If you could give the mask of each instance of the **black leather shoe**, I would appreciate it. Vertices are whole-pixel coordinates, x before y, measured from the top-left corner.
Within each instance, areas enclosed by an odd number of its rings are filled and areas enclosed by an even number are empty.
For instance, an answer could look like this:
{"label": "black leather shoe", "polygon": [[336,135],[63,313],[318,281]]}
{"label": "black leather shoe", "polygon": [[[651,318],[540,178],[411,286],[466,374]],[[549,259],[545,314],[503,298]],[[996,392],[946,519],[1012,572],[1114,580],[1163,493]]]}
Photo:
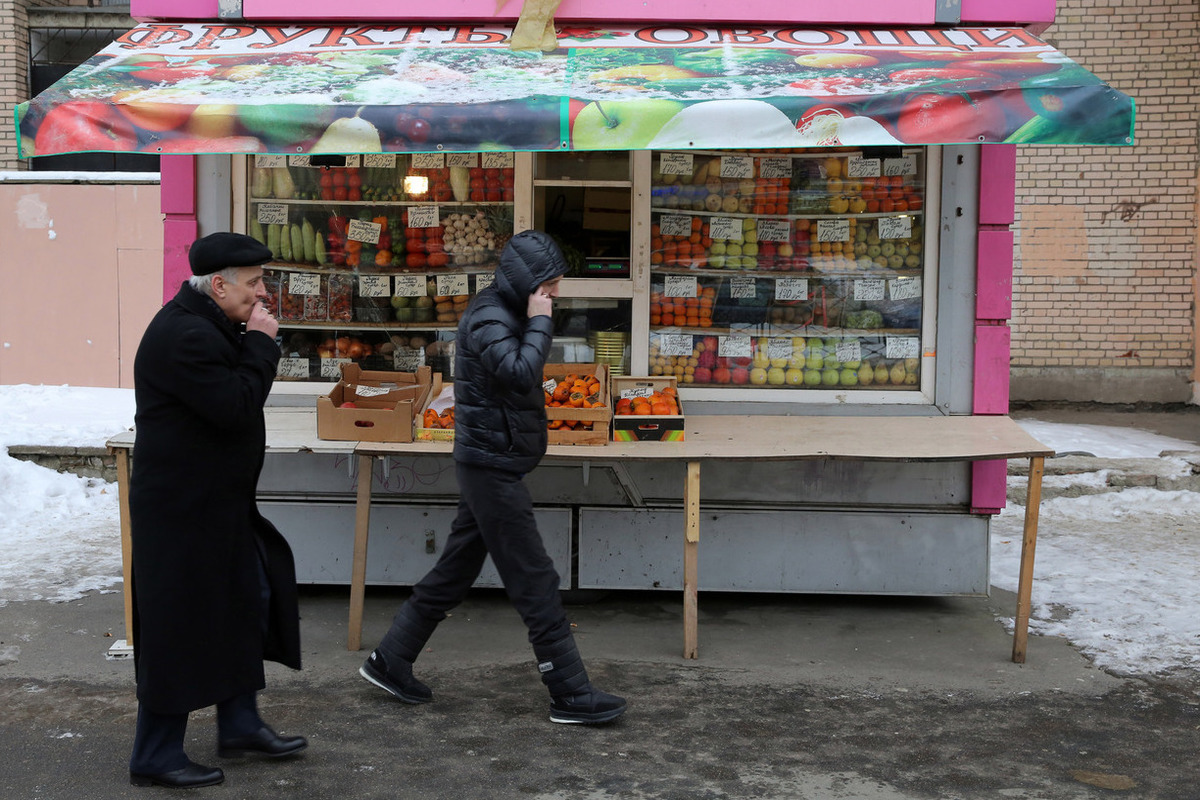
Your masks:
{"label": "black leather shoe", "polygon": [[151,786],[155,785],[172,788],[195,788],[219,784],[225,779],[222,769],[209,767],[194,763],[183,768],[154,775],[130,772],[130,783],[135,786]]}
{"label": "black leather shoe", "polygon": [[255,733],[218,742],[218,756],[225,758],[239,758],[248,754],[259,754],[273,758],[286,757],[297,753],[307,748],[307,740],[302,736],[282,737],[268,726],[264,725]]}

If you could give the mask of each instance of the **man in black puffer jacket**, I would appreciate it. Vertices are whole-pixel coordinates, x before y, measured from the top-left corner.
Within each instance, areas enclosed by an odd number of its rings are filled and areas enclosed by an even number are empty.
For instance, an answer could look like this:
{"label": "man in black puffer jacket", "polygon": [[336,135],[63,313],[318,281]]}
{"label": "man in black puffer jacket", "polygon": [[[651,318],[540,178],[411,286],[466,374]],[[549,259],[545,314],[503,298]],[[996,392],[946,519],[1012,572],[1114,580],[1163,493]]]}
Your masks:
{"label": "man in black puffer jacket", "polygon": [[551,695],[552,722],[594,724],[611,721],[625,712],[625,699],[592,688],[571,632],[559,593],[559,577],[537,531],[531,496],[522,479],[546,454],[547,430],[543,389],[543,369],[552,340],[551,307],[567,265],[559,248],[545,232],[527,231],[513,236],[504,248],[493,284],[479,293],[461,319],[456,340],[455,385],[456,420],[454,454],[460,493],[458,513],[438,563],[416,586],[395,617],[389,631],[360,669],[360,675],[409,704],[431,701],[432,691],[413,676],[412,665],[439,622],[464,599],[490,553],[512,602],[525,621],[541,675]]}

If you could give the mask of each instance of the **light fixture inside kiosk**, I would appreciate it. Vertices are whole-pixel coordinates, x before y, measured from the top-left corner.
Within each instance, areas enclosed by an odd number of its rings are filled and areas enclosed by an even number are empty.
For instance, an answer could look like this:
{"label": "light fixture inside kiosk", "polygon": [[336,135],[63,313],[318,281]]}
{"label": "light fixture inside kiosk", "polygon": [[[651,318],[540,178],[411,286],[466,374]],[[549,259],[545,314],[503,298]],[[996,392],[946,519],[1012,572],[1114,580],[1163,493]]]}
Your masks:
{"label": "light fixture inside kiosk", "polygon": [[409,175],[404,177],[403,182],[403,189],[408,195],[415,196],[425,195],[429,189],[429,182],[428,177],[421,175]]}

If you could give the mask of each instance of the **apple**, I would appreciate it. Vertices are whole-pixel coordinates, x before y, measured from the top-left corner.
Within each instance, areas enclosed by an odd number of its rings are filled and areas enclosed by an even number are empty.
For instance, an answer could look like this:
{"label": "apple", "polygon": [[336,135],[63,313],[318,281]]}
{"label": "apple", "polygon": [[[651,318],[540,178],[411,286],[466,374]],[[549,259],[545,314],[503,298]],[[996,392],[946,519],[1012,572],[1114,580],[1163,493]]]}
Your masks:
{"label": "apple", "polygon": [[739,366],[730,371],[731,378],[731,382],[735,384],[745,384],[749,382],[750,376],[749,370],[745,367]]}
{"label": "apple", "polygon": [[724,384],[730,383],[732,379],[731,371],[727,367],[719,366],[712,373],[712,378],[715,383]]}
{"label": "apple", "polygon": [[697,367],[694,372],[693,376],[696,383],[708,383],[712,382],[712,371],[706,367]]}
{"label": "apple", "polygon": [[339,405],[339,408],[349,408],[353,409],[358,407],[354,402],[350,401],[346,401]]}
{"label": "apple", "polygon": [[[749,382],[754,385],[765,385],[768,381],[768,371],[762,367],[755,367],[749,371]],[[735,378],[735,382],[739,382]]]}
{"label": "apple", "polygon": [[840,380],[840,370],[835,366],[828,366],[821,372],[821,381],[823,385],[832,386],[838,385]]}
{"label": "apple", "polygon": [[804,370],[796,367],[786,369],[784,377],[786,386],[799,386],[804,384]]}
{"label": "apple", "polygon": [[188,120],[184,130],[196,137],[215,138],[221,138],[235,135],[237,125],[238,106],[230,104],[209,103],[197,105]]}
{"label": "apple", "polygon": [[822,380],[822,373],[820,369],[809,368],[804,370],[804,384],[807,386],[816,386],[821,384]]}
{"label": "apple", "polygon": [[786,375],[785,371],[782,367],[774,366],[766,372],[766,380],[769,385],[784,385],[786,381]]}
{"label": "apple", "polygon": [[845,367],[840,371],[839,381],[842,386],[853,386],[858,384],[858,370],[851,368]]}
{"label": "apple", "polygon": [[684,104],[672,100],[648,99],[591,102],[578,113],[571,128],[572,144],[575,150],[627,150],[644,149],[665,124],[684,109]]}

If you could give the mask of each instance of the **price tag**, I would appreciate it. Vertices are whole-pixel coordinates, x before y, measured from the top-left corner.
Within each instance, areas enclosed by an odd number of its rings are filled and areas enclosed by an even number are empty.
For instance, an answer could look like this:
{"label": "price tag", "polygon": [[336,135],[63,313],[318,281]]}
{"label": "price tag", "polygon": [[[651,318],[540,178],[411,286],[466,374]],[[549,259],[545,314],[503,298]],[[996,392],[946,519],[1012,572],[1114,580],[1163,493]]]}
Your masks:
{"label": "price tag", "polygon": [[718,357],[747,358],[752,357],[752,341],[749,335],[738,334],[718,337]]}
{"label": "price tag", "polygon": [[320,293],[320,275],[311,273],[291,273],[289,277],[288,288],[289,295],[316,295]]}
{"label": "price tag", "polygon": [[382,228],[382,224],[356,219],[351,219],[348,224],[346,238],[350,240],[373,244],[378,244]]}
{"label": "price tag", "polygon": [[286,163],[287,157],[283,155],[269,155],[255,154],[254,166],[263,168],[286,167]]}
{"label": "price tag", "polygon": [[902,300],[919,299],[922,295],[922,282],[920,277],[909,277],[895,279],[888,281],[890,300]]}
{"label": "price tag", "polygon": [[853,298],[857,301],[881,301],[885,299],[885,280],[881,279],[854,279]]}
{"label": "price tag", "polygon": [[862,360],[861,343],[856,339],[839,341],[836,347],[836,358],[838,362],[857,362]]}
{"label": "price tag", "polygon": [[693,276],[671,275],[665,276],[664,297],[679,297],[688,298],[697,296],[697,278]]}
{"label": "price tag", "polygon": [[376,154],[362,154],[363,166],[367,168],[394,168],[396,164],[396,155],[391,153],[385,154]]}
{"label": "price tag", "polygon": [[897,217],[883,217],[878,219],[878,235],[881,240],[894,239],[906,239],[912,236],[912,217],[906,215]]}
{"label": "price tag", "polygon": [[425,348],[406,348],[396,348],[393,352],[393,368],[395,371],[408,372],[414,372],[421,367],[425,366],[426,361]]}
{"label": "price tag", "polygon": [[800,301],[807,300],[809,295],[808,284],[808,278],[776,278],[775,283],[775,299],[781,301]]}
{"label": "price tag", "polygon": [[416,297],[425,296],[428,294],[427,289],[427,279],[425,274],[399,274],[394,276],[393,296]]}
{"label": "price tag", "polygon": [[438,275],[436,279],[437,291],[439,295],[446,296],[467,295],[469,291],[468,282],[468,276],[463,273]]}
{"label": "price tag", "polygon": [[478,166],[478,154],[474,153],[450,153],[446,155],[446,167],[458,167],[473,168]]}
{"label": "price tag", "polygon": [[915,153],[898,158],[892,158],[884,159],[883,164],[883,174],[886,176],[904,176],[917,174],[917,162]]}
{"label": "price tag", "polygon": [[757,241],[789,242],[791,235],[791,224],[789,220],[783,219],[758,219],[757,224]]}
{"label": "price tag", "polygon": [[486,169],[502,169],[514,167],[514,153],[510,151],[506,152],[487,152],[482,154],[482,161],[481,166]]}
{"label": "price tag", "polygon": [[920,357],[919,339],[916,337],[904,337],[890,336],[886,338],[885,357],[890,359],[903,358],[916,358]]}
{"label": "price tag", "polygon": [[391,276],[383,275],[361,275],[359,278],[358,295],[362,297],[389,297],[392,295],[391,284]]}
{"label": "price tag", "polygon": [[445,153],[416,153],[411,156],[412,161],[411,166],[416,169],[439,169],[445,166]]}
{"label": "price tag", "polygon": [[353,385],[350,387],[356,396],[364,398],[373,398],[383,396],[389,393],[389,389],[382,386]]}
{"label": "price tag", "polygon": [[542,386],[545,393],[552,394],[557,387],[557,382],[552,379],[548,379],[543,382]]}
{"label": "price tag", "polygon": [[475,276],[476,293],[490,286],[494,283],[495,277],[494,273],[480,273]]}
{"label": "price tag", "polygon": [[418,204],[409,207],[407,213],[407,226],[414,228],[427,228],[440,226],[440,218],[437,204]]}
{"label": "price tag", "polygon": [[290,357],[280,358],[277,369],[277,376],[281,378],[290,379],[305,379],[309,378],[309,360],[306,358]]}
{"label": "price tag", "polygon": [[352,363],[352,360],[348,358],[320,358],[320,377],[335,380],[340,380],[341,376],[341,369],[340,365],[344,363]]}
{"label": "price tag", "polygon": [[257,212],[256,217],[258,222],[263,225],[272,224],[287,224],[288,220],[288,208],[286,204],[278,203],[260,203],[257,207]]}
{"label": "price tag", "polygon": [[731,299],[752,299],[756,297],[756,280],[752,277],[743,277],[739,276],[730,278],[730,295]]}
{"label": "price tag", "polygon": [[766,179],[790,179],[793,173],[792,168],[792,158],[761,157],[759,160],[759,177]]}
{"label": "price tag", "polygon": [[634,387],[623,389],[620,393],[620,398],[629,399],[640,397],[650,397],[653,393],[652,387]]}
{"label": "price tag", "polygon": [[767,339],[767,355],[769,359],[789,359],[793,357],[794,353],[791,338],[775,338]]}
{"label": "price tag", "polygon": [[874,178],[881,176],[881,160],[878,158],[863,158],[859,156],[853,156],[848,159],[848,170],[847,174],[849,178]]}
{"label": "price tag", "polygon": [[308,155],[293,155],[287,157],[288,166],[305,167],[311,167],[311,157]]}
{"label": "price tag", "polygon": [[742,220],[738,218],[726,217],[712,217],[710,221],[710,237],[715,240],[729,240],[739,242],[744,241]]}
{"label": "price tag", "polygon": [[838,219],[822,219],[817,221],[817,240],[820,242],[844,242],[850,240],[849,223],[849,219],[845,218]]}
{"label": "price tag", "polygon": [[692,229],[692,217],[680,215],[661,215],[659,222],[661,235],[666,236],[690,236]]}
{"label": "price tag", "polygon": [[693,156],[689,153],[662,153],[660,157],[660,170],[663,174],[684,175],[692,175],[694,170],[693,163]]}
{"label": "price tag", "polygon": [[753,157],[745,156],[721,156],[720,176],[726,178],[740,179],[754,177],[754,161]]}
{"label": "price tag", "polygon": [[683,356],[685,357],[693,355],[693,343],[691,334],[663,334],[659,336],[659,354],[665,356]]}

